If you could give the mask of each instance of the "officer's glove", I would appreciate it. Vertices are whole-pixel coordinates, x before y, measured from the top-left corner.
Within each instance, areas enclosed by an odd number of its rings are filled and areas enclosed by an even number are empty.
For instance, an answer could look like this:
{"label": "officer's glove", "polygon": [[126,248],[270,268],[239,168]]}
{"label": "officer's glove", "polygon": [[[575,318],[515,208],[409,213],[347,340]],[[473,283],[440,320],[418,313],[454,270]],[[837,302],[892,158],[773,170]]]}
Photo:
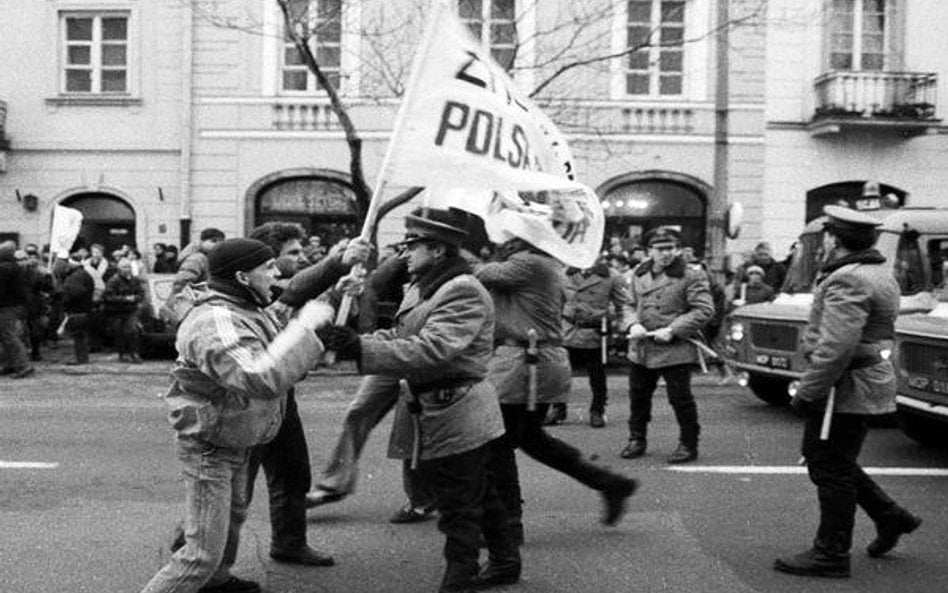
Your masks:
{"label": "officer's glove", "polygon": [[361,357],[361,342],[358,333],[345,326],[327,325],[317,330],[317,335],[323,343],[327,350],[332,350],[336,352],[338,359],[359,360]]}

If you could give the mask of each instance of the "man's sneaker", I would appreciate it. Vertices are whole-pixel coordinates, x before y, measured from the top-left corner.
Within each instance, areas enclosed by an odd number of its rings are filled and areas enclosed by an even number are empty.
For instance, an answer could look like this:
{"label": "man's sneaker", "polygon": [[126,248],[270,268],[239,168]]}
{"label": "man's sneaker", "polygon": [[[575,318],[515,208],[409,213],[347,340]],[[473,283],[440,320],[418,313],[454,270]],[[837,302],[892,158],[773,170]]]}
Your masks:
{"label": "man's sneaker", "polygon": [[696,447],[690,447],[680,443],[677,449],[667,458],[667,463],[672,464],[679,464],[689,462],[698,458],[698,451]]}
{"label": "man's sneaker", "polygon": [[408,503],[389,518],[389,522],[395,524],[401,524],[423,522],[433,517],[435,510],[433,506],[417,508]]}
{"label": "man's sneaker", "polygon": [[253,581],[238,578],[232,575],[228,580],[222,582],[214,585],[206,585],[198,590],[198,593],[261,593],[262,590],[259,584]]}
{"label": "man's sneaker", "polygon": [[641,457],[645,454],[647,447],[647,442],[643,439],[631,439],[626,446],[620,453],[619,456],[624,459],[633,459]]}

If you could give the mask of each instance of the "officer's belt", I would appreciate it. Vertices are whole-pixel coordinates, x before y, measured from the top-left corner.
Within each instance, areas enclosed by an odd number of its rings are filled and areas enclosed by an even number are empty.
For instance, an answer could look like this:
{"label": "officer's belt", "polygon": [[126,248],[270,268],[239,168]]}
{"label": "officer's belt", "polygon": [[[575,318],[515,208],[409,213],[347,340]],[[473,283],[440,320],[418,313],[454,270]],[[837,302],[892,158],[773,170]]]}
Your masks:
{"label": "officer's belt", "polygon": [[[525,340],[519,340],[511,338],[506,338],[506,339],[495,341],[494,345],[495,347],[506,346],[526,349],[530,347],[530,343]],[[562,340],[538,340],[536,344],[536,348],[541,349],[543,348],[558,347],[562,345]]]}
{"label": "officer's belt", "polygon": [[468,377],[445,379],[422,383],[409,383],[412,394],[417,395],[424,393],[439,391],[445,392],[448,391],[456,391],[476,384],[482,381],[482,378]]}

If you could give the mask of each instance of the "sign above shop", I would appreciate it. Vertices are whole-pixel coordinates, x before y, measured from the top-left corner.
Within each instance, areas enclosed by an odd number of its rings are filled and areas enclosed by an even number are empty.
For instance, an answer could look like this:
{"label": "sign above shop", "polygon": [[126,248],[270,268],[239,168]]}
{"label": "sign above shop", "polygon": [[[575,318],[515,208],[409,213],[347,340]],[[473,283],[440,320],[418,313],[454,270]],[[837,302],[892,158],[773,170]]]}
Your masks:
{"label": "sign above shop", "polygon": [[355,198],[354,193],[350,188],[335,181],[315,178],[301,178],[283,181],[273,185],[264,190],[259,199],[259,210],[261,214],[279,213],[337,215],[352,215],[356,212],[353,205]]}

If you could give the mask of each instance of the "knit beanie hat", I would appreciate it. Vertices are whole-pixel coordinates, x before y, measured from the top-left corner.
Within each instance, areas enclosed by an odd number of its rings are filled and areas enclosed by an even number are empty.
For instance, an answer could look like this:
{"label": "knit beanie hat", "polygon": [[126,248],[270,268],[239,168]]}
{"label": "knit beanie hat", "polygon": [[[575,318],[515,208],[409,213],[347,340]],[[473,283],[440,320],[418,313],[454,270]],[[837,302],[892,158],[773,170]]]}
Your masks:
{"label": "knit beanie hat", "polygon": [[218,243],[208,254],[208,272],[211,279],[223,280],[227,281],[232,280],[235,272],[240,271],[248,271],[276,257],[271,248],[264,243],[253,239],[239,238],[231,238]]}

